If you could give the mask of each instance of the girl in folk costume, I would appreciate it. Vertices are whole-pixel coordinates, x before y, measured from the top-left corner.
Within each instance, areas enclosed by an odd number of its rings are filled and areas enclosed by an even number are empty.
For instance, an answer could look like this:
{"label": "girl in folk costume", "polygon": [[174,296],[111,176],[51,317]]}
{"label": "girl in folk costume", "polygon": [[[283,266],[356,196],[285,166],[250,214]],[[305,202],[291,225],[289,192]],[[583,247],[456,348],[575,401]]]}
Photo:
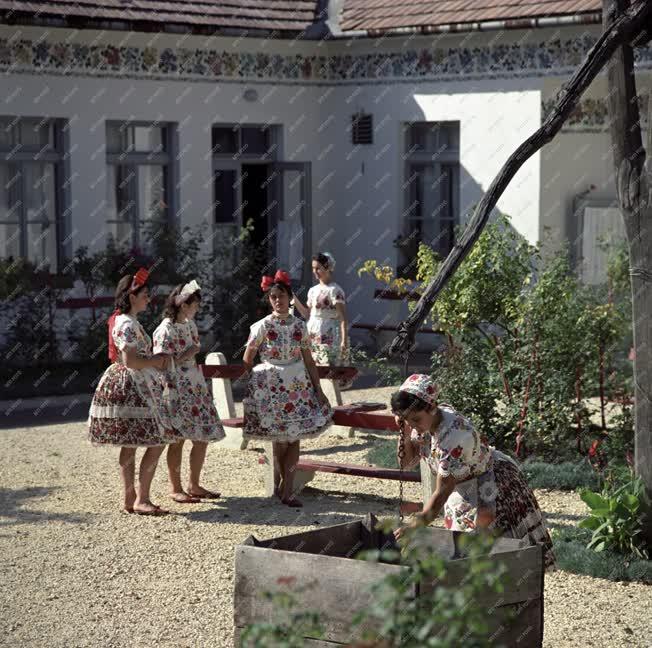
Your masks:
{"label": "girl in folk costume", "polygon": [[[310,338],[312,354],[318,364],[346,365],[349,361],[348,325],[345,302],[345,294],[342,288],[332,280],[335,267],[335,260],[329,252],[314,255],[312,262],[313,274],[319,283],[308,290],[306,306],[295,296],[292,302],[302,316],[308,320],[307,325]],[[350,386],[350,382],[340,381],[340,387]]]}
{"label": "girl in folk costume", "polygon": [[[199,484],[201,471],[205,460],[208,442],[222,440],[225,434],[204,377],[196,363],[195,356],[200,350],[199,334],[194,319],[201,301],[200,285],[194,280],[186,284],[177,286],[167,298],[163,320],[153,334],[154,352],[170,358],[170,365],[166,372],[166,378],[171,386],[174,397],[169,409],[174,413],[174,425],[183,438],[168,447],[167,459],[172,499],[179,503],[197,503],[203,498],[218,498],[220,494],[205,489]],[[181,468],[183,444],[187,438],[193,443],[189,458],[190,472],[187,492],[183,490],[181,482]]]}
{"label": "girl in folk costume", "polygon": [[[297,507],[302,505],[293,495],[293,476],[299,457],[299,443],[301,439],[314,437],[322,433],[331,423],[332,411],[329,403],[321,389],[316,366],[309,348],[309,339],[305,323],[289,313],[289,304],[292,294],[289,275],[279,269],[274,277],[262,277],[261,287],[274,312],[251,326],[243,361],[246,370],[250,372],[246,395],[243,400],[245,425],[243,438],[272,441],[277,464],[275,468],[275,492],[284,504]],[[261,363],[254,367],[253,362],[259,352]]]}
{"label": "girl in folk costume", "polygon": [[[483,528],[495,531],[502,535],[519,539],[527,538],[543,544],[546,567],[554,566],[552,543],[535,496],[516,462],[486,443],[477,432],[471,422],[448,405],[437,403],[437,387],[429,375],[413,374],[401,385],[400,390],[392,395],[391,404],[403,437],[404,455],[401,467],[406,468],[424,458],[437,478],[436,488],[430,500],[409,526],[427,526],[444,509],[444,526],[454,531],[468,532]],[[404,533],[405,527],[395,530],[395,537],[400,538]]]}
{"label": "girl in folk costume", "polygon": [[[101,377],[91,403],[89,417],[89,439],[94,444],[120,446],[119,462],[124,491],[123,511],[147,515],[162,515],[168,513],[150,501],[150,485],[160,456],[166,444],[177,439],[168,413],[163,405],[164,375],[162,371],[169,365],[166,357],[153,357],[151,341],[138,321],[137,315],[146,309],[150,300],[147,283],[148,271],[141,269],[134,275],[124,276],[118,284],[115,297],[116,309],[108,320],[108,338],[110,365]],[[138,447],[146,448],[140,464],[138,487],[134,486],[135,454]]]}

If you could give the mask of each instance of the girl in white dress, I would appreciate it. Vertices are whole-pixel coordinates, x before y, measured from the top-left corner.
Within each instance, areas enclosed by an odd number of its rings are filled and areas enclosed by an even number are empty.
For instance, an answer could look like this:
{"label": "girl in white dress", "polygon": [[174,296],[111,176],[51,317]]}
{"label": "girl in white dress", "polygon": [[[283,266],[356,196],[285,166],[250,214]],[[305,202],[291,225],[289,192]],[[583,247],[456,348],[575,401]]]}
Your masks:
{"label": "girl in white dress", "polygon": [[[292,303],[307,321],[307,326],[310,338],[311,350],[316,363],[323,365],[347,365],[349,361],[348,325],[345,294],[342,288],[332,280],[335,267],[335,260],[329,252],[315,254],[312,260],[312,271],[319,283],[309,289],[305,306],[295,295]],[[350,382],[340,380],[340,388],[350,386]]]}
{"label": "girl in white dress", "polygon": [[[141,268],[135,275],[124,276],[118,284],[115,297],[116,309],[108,321],[109,358],[112,362],[100,379],[91,403],[89,415],[89,439],[93,444],[120,446],[119,462],[124,491],[123,512],[145,515],[161,515],[168,513],[150,501],[150,486],[160,456],[165,445],[178,439],[169,414],[164,404],[163,393],[165,383],[162,371],[167,367],[168,358],[153,356],[151,340],[138,321],[137,315],[149,305],[148,272]],[[138,486],[135,485],[135,454],[138,447],[146,448],[140,464]]]}
{"label": "girl in white dress", "polygon": [[[154,352],[168,356],[171,361],[165,375],[171,389],[167,392],[170,411],[174,412],[174,426],[183,438],[168,447],[167,460],[172,499],[178,503],[197,503],[203,498],[218,498],[221,494],[203,488],[199,482],[206,455],[208,443],[223,439],[225,434],[204,377],[197,364],[195,357],[200,350],[199,334],[194,319],[201,302],[200,285],[194,280],[184,285],[178,285],[167,298],[163,320],[153,334]],[[188,489],[184,491],[181,481],[181,469],[183,445],[185,440],[192,440],[192,446],[189,458],[189,474]]]}
{"label": "girl in white dress", "polygon": [[[246,396],[243,400],[245,424],[243,438],[269,441],[273,443],[278,479],[276,493],[284,504],[295,507],[302,505],[293,495],[293,477],[298,460],[300,439],[318,436],[331,424],[332,412],[329,402],[321,389],[317,369],[310,351],[308,334],[305,323],[289,313],[289,303],[292,296],[289,274],[278,270],[274,277],[263,277],[261,287],[274,312],[251,326],[243,361],[246,370],[251,372],[248,381]],[[261,363],[253,367],[254,359],[259,352]]]}

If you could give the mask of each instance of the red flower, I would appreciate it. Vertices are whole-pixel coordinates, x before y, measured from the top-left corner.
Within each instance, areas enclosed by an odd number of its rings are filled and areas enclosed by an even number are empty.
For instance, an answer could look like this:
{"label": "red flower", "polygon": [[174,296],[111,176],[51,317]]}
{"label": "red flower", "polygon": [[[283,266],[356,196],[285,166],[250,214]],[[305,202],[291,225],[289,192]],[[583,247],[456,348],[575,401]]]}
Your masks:
{"label": "red flower", "polygon": [[182,339],[179,341],[181,346],[185,346],[186,344],[185,340]]}
{"label": "red flower", "polygon": [[430,394],[434,393],[434,388],[431,386],[429,386],[426,388],[426,392]]}
{"label": "red flower", "polygon": [[295,408],[293,404],[289,402],[284,406],[285,411],[289,413],[290,412],[294,411]]}
{"label": "red flower", "polygon": [[597,453],[597,452],[600,442],[599,440],[594,440],[588,452],[588,453],[590,457],[594,457]]}
{"label": "red flower", "polygon": [[452,525],[452,518],[449,516],[445,516],[444,520],[444,524],[445,528],[450,529],[451,529]]}
{"label": "red flower", "polygon": [[273,341],[274,340],[276,340],[278,336],[277,335],[275,331],[270,330],[267,334],[267,338]]}
{"label": "red flower", "polygon": [[293,334],[293,339],[297,341],[301,341],[302,337],[302,333],[300,329],[295,329],[294,333]]}
{"label": "red flower", "polygon": [[195,406],[193,406],[191,410],[193,416],[199,416],[199,409]]}
{"label": "red flower", "polygon": [[453,449],[450,453],[450,454],[453,458],[457,459],[461,456],[463,449],[461,446],[457,446],[457,447]]}

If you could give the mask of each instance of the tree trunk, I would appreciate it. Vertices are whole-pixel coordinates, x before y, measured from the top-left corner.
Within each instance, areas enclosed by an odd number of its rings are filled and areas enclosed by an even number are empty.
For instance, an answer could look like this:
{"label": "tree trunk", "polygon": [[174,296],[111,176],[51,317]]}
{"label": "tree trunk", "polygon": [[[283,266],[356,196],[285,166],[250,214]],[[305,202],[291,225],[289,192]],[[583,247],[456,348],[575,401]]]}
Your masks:
{"label": "tree trunk", "polygon": [[[652,501],[652,409],[650,401],[652,390],[652,320],[652,232],[649,227],[652,220],[652,206],[648,189],[652,186],[651,160],[645,161],[634,72],[632,45],[623,44],[614,54],[608,66],[609,110],[617,189],[629,245],[632,292],[632,318],[635,354],[634,369],[635,470],[644,482],[649,501]],[[630,0],[603,0],[604,27],[607,31],[630,7]],[[652,515],[648,514],[644,521],[644,534],[648,545],[652,550]],[[648,132],[648,151],[652,153],[652,127]],[[652,101],[649,107],[652,117]]]}

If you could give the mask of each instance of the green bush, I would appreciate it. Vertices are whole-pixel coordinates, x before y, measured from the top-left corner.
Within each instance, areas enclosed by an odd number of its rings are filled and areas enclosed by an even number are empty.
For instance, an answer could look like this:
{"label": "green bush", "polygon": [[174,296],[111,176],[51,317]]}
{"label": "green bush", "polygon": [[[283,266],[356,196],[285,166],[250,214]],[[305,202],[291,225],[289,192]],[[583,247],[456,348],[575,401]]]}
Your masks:
{"label": "green bush", "polygon": [[582,521],[579,526],[592,531],[592,537],[587,547],[598,553],[608,550],[645,559],[649,557],[642,534],[643,528],[641,519],[644,511],[645,501],[644,487],[641,478],[632,477],[628,482],[614,490],[607,486],[600,494],[585,489],[580,496],[591,510],[589,517]]}

